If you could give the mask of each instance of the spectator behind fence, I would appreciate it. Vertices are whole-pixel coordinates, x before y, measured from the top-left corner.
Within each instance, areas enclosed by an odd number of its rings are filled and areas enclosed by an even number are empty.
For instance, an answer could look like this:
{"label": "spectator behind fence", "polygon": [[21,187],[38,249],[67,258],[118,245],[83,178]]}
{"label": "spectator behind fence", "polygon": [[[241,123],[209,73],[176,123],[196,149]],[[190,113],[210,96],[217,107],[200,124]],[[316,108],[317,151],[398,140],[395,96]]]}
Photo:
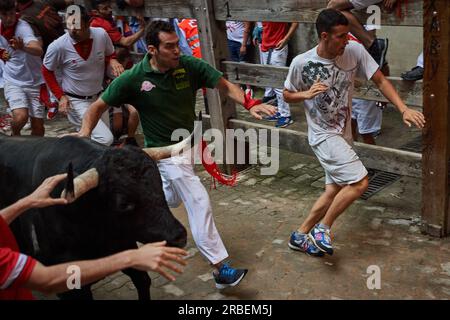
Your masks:
{"label": "spectator behind fence", "polygon": [[331,0],[328,4],[328,8],[339,10],[349,21],[350,32],[358,39],[359,39],[364,46],[381,68],[383,66],[388,48],[388,39],[376,38],[371,32],[367,31],[358,19],[351,12],[352,9],[361,10],[378,3],[381,3],[388,8],[392,8],[397,0]]}
{"label": "spectator behind fence", "polygon": [[[298,26],[298,23],[292,23],[290,24],[282,22],[262,22],[262,36],[260,48],[261,54],[261,62],[263,65],[286,66],[288,51],[288,42],[294,33]],[[282,89],[267,87],[264,94],[263,102],[267,102],[276,98],[276,104],[278,108],[277,114],[273,116],[265,118],[265,120],[276,122],[276,127],[282,128],[288,126],[294,122],[291,116],[290,107],[288,103],[284,100]]]}

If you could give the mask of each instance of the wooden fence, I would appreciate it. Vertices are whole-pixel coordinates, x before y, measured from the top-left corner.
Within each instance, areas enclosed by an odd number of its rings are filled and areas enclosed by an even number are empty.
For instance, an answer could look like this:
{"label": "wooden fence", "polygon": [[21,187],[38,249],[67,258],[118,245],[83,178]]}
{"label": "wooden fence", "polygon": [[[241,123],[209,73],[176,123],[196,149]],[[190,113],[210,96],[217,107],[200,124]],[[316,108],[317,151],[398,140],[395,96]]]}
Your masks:
{"label": "wooden fence", "polygon": [[[427,125],[423,132],[424,149],[422,154],[378,146],[356,143],[357,150],[364,163],[370,167],[413,177],[422,177],[422,214],[424,231],[435,236],[444,236],[450,233],[448,171],[449,167],[450,145],[449,135],[450,131],[449,61],[450,53],[450,0],[408,0],[401,19],[394,14],[382,14],[381,21],[383,25],[423,27],[425,62],[425,74],[423,82],[406,82],[398,78],[390,78],[406,103],[414,108],[423,110],[427,120]],[[221,70],[230,81],[260,86],[282,87],[288,68],[227,61],[227,42],[225,20],[269,21],[314,23],[318,13],[327,6],[327,0],[183,0],[146,0],[144,8],[128,8],[122,11],[114,7],[114,14],[127,15],[143,14],[148,17],[171,18],[196,18],[198,22],[203,58],[212,65]],[[207,96],[209,103],[211,126],[223,131],[227,128],[239,128],[274,129],[263,124],[235,119],[235,104],[216,90],[207,89]],[[279,129],[281,147],[296,152],[308,154],[312,152],[307,142],[306,133],[285,129]],[[367,100],[385,100],[372,82],[357,83],[355,96]],[[361,19],[366,19],[368,14],[361,12],[354,12]]]}

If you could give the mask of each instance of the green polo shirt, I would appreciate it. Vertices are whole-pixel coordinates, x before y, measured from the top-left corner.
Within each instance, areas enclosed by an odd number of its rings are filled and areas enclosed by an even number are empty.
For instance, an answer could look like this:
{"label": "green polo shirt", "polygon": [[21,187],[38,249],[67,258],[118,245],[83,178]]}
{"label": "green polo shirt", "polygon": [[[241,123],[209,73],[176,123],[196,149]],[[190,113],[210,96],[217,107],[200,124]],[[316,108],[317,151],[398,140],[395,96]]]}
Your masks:
{"label": "green polo shirt", "polygon": [[203,87],[215,88],[222,74],[203,60],[188,56],[181,56],[178,68],[162,73],[151,68],[148,53],[141,62],[137,64],[131,69],[126,71],[111,83],[101,97],[104,102],[111,106],[118,106],[122,104],[131,104],[138,110],[145,138],[145,147],[158,147],[173,144],[171,137],[173,131],[180,128],[186,129],[192,132],[196,118],[195,111],[196,96],[197,90]]}

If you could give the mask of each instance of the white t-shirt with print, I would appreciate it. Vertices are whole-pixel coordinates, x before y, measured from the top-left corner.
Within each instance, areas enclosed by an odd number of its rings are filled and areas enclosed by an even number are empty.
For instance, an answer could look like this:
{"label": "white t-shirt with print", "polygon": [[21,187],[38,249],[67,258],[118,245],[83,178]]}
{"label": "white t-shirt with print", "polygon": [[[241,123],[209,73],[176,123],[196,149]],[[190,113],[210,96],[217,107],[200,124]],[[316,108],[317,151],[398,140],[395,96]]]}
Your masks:
{"label": "white t-shirt with print", "polygon": [[79,55],[74,46],[75,42],[67,32],[50,44],[44,58],[44,65],[48,70],[53,71],[60,70],[61,82],[61,86],[64,92],[71,93],[82,96],[90,96],[98,93],[102,90],[102,86],[105,70],[105,57],[113,54],[114,48],[111,39],[103,28],[90,27],[90,37],[93,41],[91,52],[87,60],[85,60]]}
{"label": "white t-shirt with print", "polygon": [[[5,81],[21,87],[34,87],[44,83],[41,71],[42,62],[41,57],[29,54],[22,50],[16,50],[11,47],[8,42],[7,39],[0,35],[0,47],[8,51],[10,58],[3,66],[3,77]],[[25,46],[32,41],[38,41],[33,32],[33,31],[28,23],[19,19],[14,34],[16,38],[21,37]]]}
{"label": "white t-shirt with print", "polygon": [[378,65],[361,44],[350,41],[342,55],[331,60],[320,57],[317,53],[318,46],[294,58],[290,66],[288,75],[284,85],[287,90],[294,92],[307,91],[320,76],[320,81],[330,87],[327,91],[316,96],[312,99],[304,101],[308,128],[308,138],[310,146],[314,146],[331,136],[342,135],[348,142],[352,144],[351,125],[351,108],[354,78],[357,77],[369,80],[378,69]]}

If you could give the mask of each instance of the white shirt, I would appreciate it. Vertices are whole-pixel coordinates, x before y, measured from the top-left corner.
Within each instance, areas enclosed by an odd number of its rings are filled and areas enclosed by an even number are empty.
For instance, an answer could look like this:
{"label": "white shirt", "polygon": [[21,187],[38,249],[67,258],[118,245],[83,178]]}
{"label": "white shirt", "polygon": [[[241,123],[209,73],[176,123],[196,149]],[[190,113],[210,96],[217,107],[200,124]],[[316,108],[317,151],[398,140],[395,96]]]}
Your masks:
{"label": "white shirt", "polygon": [[238,42],[243,43],[244,32],[245,30],[245,26],[244,22],[238,21],[226,21],[227,37],[230,40]]}
{"label": "white shirt", "polygon": [[354,78],[358,77],[369,80],[378,69],[378,65],[361,44],[351,40],[342,55],[331,60],[320,57],[317,53],[318,46],[294,58],[290,66],[288,75],[284,85],[287,90],[294,92],[309,90],[319,76],[321,81],[329,87],[327,91],[316,96],[312,99],[304,101],[308,128],[308,138],[310,146],[314,146],[331,136],[342,135],[348,142],[352,144],[351,125],[351,108]]}
{"label": "white shirt", "polygon": [[[3,77],[5,81],[21,87],[34,87],[44,83],[41,71],[42,62],[41,57],[32,55],[22,50],[15,50],[11,47],[6,39],[0,35],[0,47],[7,50],[11,58],[3,65]],[[32,41],[38,41],[28,23],[19,19],[15,31],[15,37],[18,38],[18,37],[22,38],[25,46]]]}
{"label": "white shirt", "polygon": [[74,46],[75,42],[67,32],[49,45],[44,60],[44,65],[48,70],[53,71],[60,68],[61,86],[64,92],[71,93],[82,96],[89,96],[97,94],[102,90],[102,86],[105,70],[105,57],[113,54],[114,48],[111,39],[103,28],[96,28],[90,27],[90,37],[93,41],[91,52],[87,60],[85,60],[79,55]]}

